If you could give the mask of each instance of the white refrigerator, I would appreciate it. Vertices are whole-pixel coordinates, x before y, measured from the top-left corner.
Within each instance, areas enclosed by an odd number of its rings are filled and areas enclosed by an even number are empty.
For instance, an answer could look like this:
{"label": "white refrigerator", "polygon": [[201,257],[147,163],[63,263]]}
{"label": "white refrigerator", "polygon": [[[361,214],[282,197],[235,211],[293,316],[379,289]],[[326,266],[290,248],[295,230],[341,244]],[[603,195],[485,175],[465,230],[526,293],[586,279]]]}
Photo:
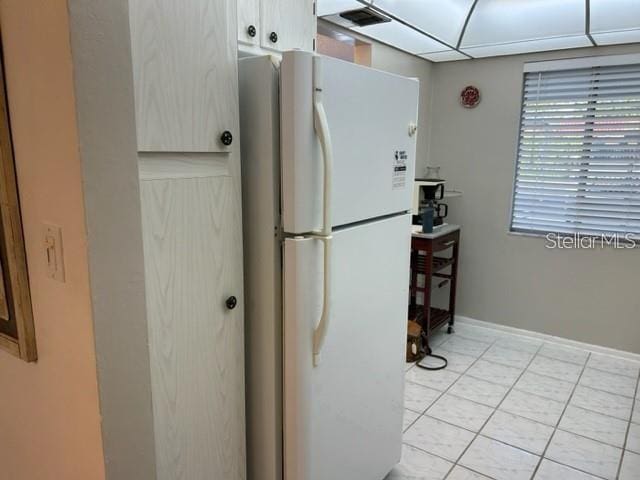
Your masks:
{"label": "white refrigerator", "polygon": [[248,480],[382,480],[401,458],[404,370],[410,254],[410,225],[414,172],[419,81],[306,52],[285,52],[281,62],[272,57],[251,57],[240,60],[241,133],[246,313]]}

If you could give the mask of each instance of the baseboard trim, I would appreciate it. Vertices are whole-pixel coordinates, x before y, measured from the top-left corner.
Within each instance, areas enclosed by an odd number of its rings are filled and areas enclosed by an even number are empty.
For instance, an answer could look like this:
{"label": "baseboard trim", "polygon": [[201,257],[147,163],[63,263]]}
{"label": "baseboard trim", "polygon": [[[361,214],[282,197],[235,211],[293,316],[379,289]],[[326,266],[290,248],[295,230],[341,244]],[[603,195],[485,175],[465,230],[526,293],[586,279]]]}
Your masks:
{"label": "baseboard trim", "polygon": [[525,337],[534,338],[552,342],[566,346],[591,351],[591,352],[603,354],[640,362],[640,354],[586,343],[546,334],[518,328],[494,323],[463,316],[455,315],[455,323],[465,324],[494,330]]}

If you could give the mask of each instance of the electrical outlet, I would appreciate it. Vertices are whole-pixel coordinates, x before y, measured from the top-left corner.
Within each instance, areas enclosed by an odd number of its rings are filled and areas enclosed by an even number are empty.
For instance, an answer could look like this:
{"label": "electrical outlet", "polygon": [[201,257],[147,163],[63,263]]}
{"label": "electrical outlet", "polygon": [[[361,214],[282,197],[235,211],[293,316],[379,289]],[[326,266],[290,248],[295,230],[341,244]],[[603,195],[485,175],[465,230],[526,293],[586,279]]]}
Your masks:
{"label": "electrical outlet", "polygon": [[65,276],[63,252],[62,235],[61,227],[50,225],[44,225],[43,242],[45,256],[47,276],[60,282],[65,282]]}

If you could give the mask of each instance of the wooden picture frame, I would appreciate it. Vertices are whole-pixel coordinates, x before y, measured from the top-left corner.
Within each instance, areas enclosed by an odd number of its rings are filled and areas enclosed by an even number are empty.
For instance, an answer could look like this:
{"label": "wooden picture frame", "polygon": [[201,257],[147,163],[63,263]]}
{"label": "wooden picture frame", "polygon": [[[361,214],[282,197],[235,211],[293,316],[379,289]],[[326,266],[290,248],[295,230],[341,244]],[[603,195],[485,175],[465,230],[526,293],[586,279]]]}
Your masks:
{"label": "wooden picture frame", "polygon": [[0,60],[0,281],[0,348],[26,361],[32,362],[37,359],[36,343],[26,261],[26,257],[12,143],[3,62]]}

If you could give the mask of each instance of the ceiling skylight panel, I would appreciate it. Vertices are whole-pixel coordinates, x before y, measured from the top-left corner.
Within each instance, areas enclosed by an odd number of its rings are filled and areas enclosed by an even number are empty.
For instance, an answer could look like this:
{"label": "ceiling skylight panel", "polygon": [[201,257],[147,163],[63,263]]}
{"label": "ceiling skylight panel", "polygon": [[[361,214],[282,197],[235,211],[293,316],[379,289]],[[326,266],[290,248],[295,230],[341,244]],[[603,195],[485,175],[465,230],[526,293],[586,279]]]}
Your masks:
{"label": "ceiling skylight panel", "polygon": [[[434,62],[460,60],[470,57],[487,57],[559,50],[594,46],[592,39],[599,45],[640,42],[640,0],[366,0],[317,0],[318,16],[327,21]],[[365,10],[359,17],[343,14],[351,10]],[[384,22],[362,27],[356,26],[376,22]]]}
{"label": "ceiling skylight panel", "polygon": [[452,46],[456,46],[474,0],[374,0],[374,5],[391,14],[447,43]]}
{"label": "ceiling skylight panel", "polygon": [[444,51],[429,53],[421,54],[420,57],[436,62],[441,62],[463,60],[470,58],[455,50],[450,49]]}
{"label": "ceiling skylight panel", "polygon": [[599,45],[608,45],[640,42],[640,29],[633,30],[613,31],[609,32],[595,33],[591,34],[595,42]]}
{"label": "ceiling skylight panel", "polygon": [[640,0],[590,0],[590,31],[594,39],[599,45],[623,43],[640,42]]}
{"label": "ceiling skylight panel", "polygon": [[550,38],[498,44],[477,46],[467,48],[463,47],[462,51],[476,58],[519,54],[573,48],[588,47],[592,45],[587,36],[585,34],[565,37],[554,37]]}
{"label": "ceiling skylight panel", "polygon": [[462,43],[462,48],[469,47],[503,44],[545,39],[552,37],[574,37],[585,34],[585,0],[483,0],[478,2],[468,24]]}
{"label": "ceiling skylight panel", "polygon": [[354,31],[382,42],[413,54],[419,54],[433,52],[438,52],[446,49],[446,46],[396,21],[362,27],[358,27],[351,29]]}

